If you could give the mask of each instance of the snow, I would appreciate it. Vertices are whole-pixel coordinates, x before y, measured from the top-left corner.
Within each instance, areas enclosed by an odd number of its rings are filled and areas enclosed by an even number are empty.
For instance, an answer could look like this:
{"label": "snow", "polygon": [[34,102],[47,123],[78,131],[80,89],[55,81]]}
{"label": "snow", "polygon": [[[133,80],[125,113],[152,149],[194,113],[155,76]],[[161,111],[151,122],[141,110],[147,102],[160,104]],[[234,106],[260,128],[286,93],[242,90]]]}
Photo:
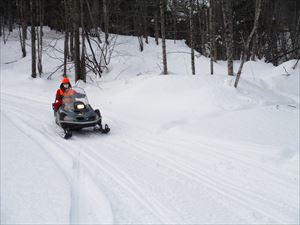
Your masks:
{"label": "snow", "polygon": [[[181,41],[167,41],[169,75],[161,75],[162,63],[161,46],[157,46],[151,37],[143,52],[139,52],[137,37],[118,36],[108,71],[100,79],[90,73],[86,83],[77,84],[85,89],[92,107],[100,109],[105,123],[109,124],[111,131],[108,135],[101,135],[87,129],[73,134],[71,140],[64,140],[58,135],[60,128],[55,124],[51,104],[61,81],[61,70],[54,74],[51,80],[46,78],[62,63],[54,57],[63,58],[62,54],[45,47],[44,61],[44,74],[36,79],[30,77],[31,56],[29,51],[26,58],[22,58],[16,33],[12,33],[6,45],[1,42],[1,213],[1,224],[222,224],[299,224],[299,90],[300,64],[293,70],[296,60],[286,62],[276,67],[259,60],[245,63],[238,89],[232,88],[234,79],[226,76],[226,62],[215,63],[215,74],[210,76],[210,60],[196,53],[196,76],[191,75],[189,48]],[[56,48],[63,49],[63,35],[45,28],[45,44],[56,44]],[[71,80],[74,85],[74,69],[69,67]],[[234,69],[238,69],[239,61],[234,61]]]}

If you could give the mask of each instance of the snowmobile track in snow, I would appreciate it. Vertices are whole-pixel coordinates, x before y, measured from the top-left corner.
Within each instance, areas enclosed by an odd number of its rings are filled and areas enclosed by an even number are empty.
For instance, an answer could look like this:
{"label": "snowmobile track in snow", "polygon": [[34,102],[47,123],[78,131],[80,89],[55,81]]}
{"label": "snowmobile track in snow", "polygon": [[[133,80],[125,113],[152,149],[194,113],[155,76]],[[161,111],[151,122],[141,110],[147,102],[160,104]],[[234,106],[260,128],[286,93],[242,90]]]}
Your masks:
{"label": "snowmobile track in snow", "polygon": [[[177,205],[171,205],[163,198],[184,200],[174,192],[166,190],[170,187],[161,185],[159,178],[152,177],[157,183],[153,184],[144,177],[138,178],[138,173],[133,172],[135,166],[146,172],[151,171],[158,177],[170,176],[168,179],[178,179],[200,189],[206,195],[210,196],[212,208],[214,204],[225,207],[228,205],[241,207],[244,215],[235,215],[241,218],[249,213],[255,213],[257,217],[275,223],[284,223],[284,219],[279,212],[291,213],[296,209],[291,205],[268,198],[250,188],[245,188],[226,178],[222,173],[212,172],[210,168],[200,165],[201,159],[204,155],[214,162],[238,168],[241,176],[252,170],[251,174],[264,173],[269,180],[283,191],[288,191],[292,197],[295,186],[278,177],[280,173],[272,168],[264,168],[262,163],[248,159],[246,154],[240,155],[238,149],[239,145],[223,146],[222,142],[210,145],[200,139],[191,141],[184,138],[170,141],[167,137],[161,137],[141,127],[134,128],[143,133],[142,138],[130,133],[119,134],[130,124],[119,120],[113,113],[109,118],[115,122],[120,128],[119,132],[108,137],[103,137],[100,142],[95,139],[98,135],[91,132],[87,132],[88,139],[75,136],[73,140],[67,141],[60,139],[52,129],[56,126],[50,108],[45,109],[46,104],[40,101],[35,102],[51,117],[45,120],[45,114],[34,113],[35,124],[31,123],[33,113],[39,110],[37,106],[29,110],[23,110],[32,99],[26,98],[20,98],[15,95],[5,94],[5,98],[1,97],[6,107],[1,110],[20,131],[25,134],[44,150],[58,166],[70,184],[71,192],[70,222],[74,224],[87,221],[88,215],[92,215],[100,221],[99,215],[99,207],[103,210],[105,219],[111,218],[105,222],[120,222],[124,218],[114,218],[113,211],[118,211],[117,201],[121,201],[125,205],[125,199],[135,200],[128,205],[131,211],[137,210],[141,206],[140,213],[145,213],[149,218],[154,217],[158,223],[184,223],[185,219],[181,214]],[[101,201],[96,203],[93,196],[88,193],[89,188],[93,189]],[[247,149],[247,153],[259,152],[259,145],[252,149]],[[154,193],[150,188],[160,188],[162,193]],[[198,152],[193,148],[194,144],[199,147]],[[225,213],[232,214],[230,207]],[[97,205],[98,208],[91,208],[91,205]],[[215,174],[213,177],[207,174]]]}

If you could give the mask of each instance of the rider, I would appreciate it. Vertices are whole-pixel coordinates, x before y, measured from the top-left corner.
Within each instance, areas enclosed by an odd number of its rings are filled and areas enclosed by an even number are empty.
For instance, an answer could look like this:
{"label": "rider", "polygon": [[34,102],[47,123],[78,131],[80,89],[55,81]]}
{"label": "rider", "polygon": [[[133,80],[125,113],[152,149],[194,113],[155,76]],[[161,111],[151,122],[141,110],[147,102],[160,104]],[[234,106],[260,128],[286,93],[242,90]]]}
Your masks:
{"label": "rider", "polygon": [[54,105],[54,109],[57,111],[62,104],[62,99],[63,97],[66,93],[67,92],[72,88],[69,78],[65,77],[64,78],[60,86],[60,90],[59,88],[56,93],[56,97]]}

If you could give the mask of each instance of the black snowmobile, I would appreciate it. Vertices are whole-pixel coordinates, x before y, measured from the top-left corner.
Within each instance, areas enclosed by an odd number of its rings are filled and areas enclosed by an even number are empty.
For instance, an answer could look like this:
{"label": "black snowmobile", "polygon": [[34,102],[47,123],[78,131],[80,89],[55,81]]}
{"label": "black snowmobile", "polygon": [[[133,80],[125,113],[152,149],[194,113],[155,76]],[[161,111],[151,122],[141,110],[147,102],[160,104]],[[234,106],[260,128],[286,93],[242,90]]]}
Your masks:
{"label": "black snowmobile", "polygon": [[52,104],[54,112],[56,122],[64,131],[63,137],[66,139],[70,138],[72,135],[72,131],[80,130],[87,127],[93,127],[95,131],[97,131],[106,134],[111,130],[106,123],[103,129],[102,122],[102,117],[99,109],[94,110],[90,105],[87,98],[86,94],[82,88],[78,88],[73,88],[67,91],[64,95],[62,100],[62,104],[58,110],[56,111],[54,107],[54,103]]}

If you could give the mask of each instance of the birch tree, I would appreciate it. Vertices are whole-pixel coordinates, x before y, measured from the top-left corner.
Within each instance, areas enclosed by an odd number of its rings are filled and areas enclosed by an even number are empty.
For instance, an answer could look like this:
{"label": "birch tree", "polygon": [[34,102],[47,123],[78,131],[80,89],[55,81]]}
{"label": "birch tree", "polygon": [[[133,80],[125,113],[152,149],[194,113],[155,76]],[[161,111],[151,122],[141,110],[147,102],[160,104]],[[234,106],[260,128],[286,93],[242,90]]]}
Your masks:
{"label": "birch tree", "polygon": [[155,32],[155,39],[156,45],[159,45],[159,32],[158,17],[158,10],[155,10],[154,15],[154,20],[155,26],[154,24],[155,28],[154,26]]}
{"label": "birch tree", "polygon": [[160,0],[160,14],[161,18],[160,23],[161,21],[161,29],[162,43],[162,47],[163,63],[163,72],[164,74],[168,74],[167,63],[166,49],[165,32],[165,12],[164,14],[165,6],[165,0]]}
{"label": "birch tree", "polygon": [[176,43],[177,35],[177,0],[172,0],[172,14],[173,30],[173,37],[174,43]]}
{"label": "birch tree", "polygon": [[226,50],[227,64],[228,70],[227,74],[231,76],[235,75],[233,73],[233,24],[232,5],[232,0],[222,0],[222,9],[224,21],[225,33]]}
{"label": "birch tree", "polygon": [[69,9],[67,1],[69,0],[64,0],[64,19],[65,29],[64,46],[64,65],[63,76],[66,77],[67,71],[67,62],[69,51],[69,47],[68,49],[69,43]]}
{"label": "birch tree", "polygon": [[107,0],[103,0],[103,14],[104,26],[105,36],[105,40],[106,44],[110,43],[108,41],[109,36],[108,32],[109,20],[108,11],[108,7]]}
{"label": "birch tree", "polygon": [[43,70],[42,67],[42,60],[43,42],[43,26],[44,8],[44,0],[37,0],[36,15],[37,13],[37,21],[39,21],[39,28],[37,32],[37,36],[38,54],[38,60],[37,64],[39,75],[41,76]]}
{"label": "birch tree", "polygon": [[210,0],[209,13],[209,19],[210,41],[210,72],[212,76],[214,73],[214,71],[213,64],[215,60],[214,55],[215,57],[215,20],[214,22],[215,18],[214,16],[215,12],[215,0]]}
{"label": "birch tree", "polygon": [[19,16],[19,23],[22,25],[19,25],[19,36],[21,49],[22,53],[22,57],[26,57],[26,40],[27,34],[26,17],[26,2],[23,1],[25,0],[18,0],[17,3],[18,12]]}
{"label": "birch tree", "polygon": [[80,34],[79,30],[80,22],[80,11],[79,0],[73,0],[73,15],[74,42],[74,55],[75,73],[75,82],[77,82],[80,78],[81,80],[81,70],[80,51]]}
{"label": "birch tree", "polygon": [[80,62],[81,70],[80,79],[86,82],[86,66],[85,61],[86,57],[85,56],[86,52],[85,39],[85,30],[86,28],[84,22],[84,13],[83,0],[80,0],[80,6],[81,24],[81,37],[82,41],[81,46],[81,57]]}
{"label": "birch tree", "polygon": [[193,20],[194,2],[193,0],[189,0],[189,16],[190,32],[190,40],[191,56],[191,64],[192,74],[195,75],[195,62],[194,45],[194,29]]}
{"label": "birch tree", "polygon": [[35,0],[30,0],[30,5],[31,23],[31,52],[32,56],[31,61],[32,61],[31,72],[32,70],[31,76],[34,78],[36,78],[36,39],[35,22],[35,12],[34,14],[35,3],[34,5]]}
{"label": "birch tree", "polygon": [[255,14],[253,27],[248,37],[245,45],[244,50],[242,54],[241,61],[237,74],[237,76],[235,82],[234,87],[237,88],[241,74],[244,63],[246,61],[249,49],[249,46],[254,34],[257,29],[262,6],[262,0],[256,0],[255,10]]}

